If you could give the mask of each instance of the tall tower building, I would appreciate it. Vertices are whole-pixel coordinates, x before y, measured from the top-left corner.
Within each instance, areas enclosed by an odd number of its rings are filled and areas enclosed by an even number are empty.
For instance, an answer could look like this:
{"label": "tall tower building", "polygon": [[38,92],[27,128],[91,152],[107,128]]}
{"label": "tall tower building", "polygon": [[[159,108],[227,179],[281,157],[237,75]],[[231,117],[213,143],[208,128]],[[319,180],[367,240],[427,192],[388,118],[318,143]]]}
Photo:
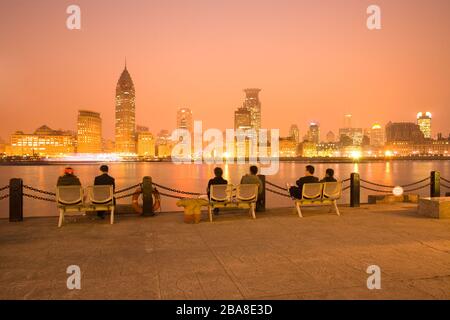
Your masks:
{"label": "tall tower building", "polygon": [[294,124],[292,124],[289,131],[289,137],[295,140],[296,143],[299,143],[300,141],[300,134],[298,126]]}
{"label": "tall tower building", "polygon": [[384,136],[384,131],[379,123],[375,123],[372,127],[370,133],[370,144],[373,146],[377,146],[377,147],[385,145],[384,144],[385,140]]}
{"label": "tall tower building", "polygon": [[432,116],[430,112],[419,112],[417,115],[417,124],[419,125],[420,129],[424,135],[424,137],[428,139],[431,138],[432,133],[431,130],[431,126]]}
{"label": "tall tower building", "polygon": [[193,131],[193,118],[192,111],[188,108],[180,108],[177,112],[177,129],[185,129],[189,131],[191,134]]}
{"label": "tall tower building", "polygon": [[77,153],[102,153],[102,121],[99,113],[91,111],[85,110],[79,110],[77,124]]}
{"label": "tall tower building", "polygon": [[235,130],[241,129],[246,130],[251,128],[251,112],[247,109],[243,107],[235,111],[234,118],[234,126]]}
{"label": "tall tower building", "polygon": [[309,129],[307,135],[307,140],[310,142],[317,144],[320,142],[320,131],[319,124],[315,122],[311,122],[309,126]]}
{"label": "tall tower building", "polygon": [[247,88],[249,89],[244,89],[244,91],[246,95],[243,105],[243,107],[250,111],[251,115],[251,128],[256,130],[257,131],[262,128],[261,127],[261,102],[259,99],[259,93],[262,89],[252,88]]}
{"label": "tall tower building", "polygon": [[136,134],[135,111],[135,88],[131,77],[125,64],[125,67],[118,81],[116,89],[116,98],[115,121],[115,148],[117,153],[136,153]]}

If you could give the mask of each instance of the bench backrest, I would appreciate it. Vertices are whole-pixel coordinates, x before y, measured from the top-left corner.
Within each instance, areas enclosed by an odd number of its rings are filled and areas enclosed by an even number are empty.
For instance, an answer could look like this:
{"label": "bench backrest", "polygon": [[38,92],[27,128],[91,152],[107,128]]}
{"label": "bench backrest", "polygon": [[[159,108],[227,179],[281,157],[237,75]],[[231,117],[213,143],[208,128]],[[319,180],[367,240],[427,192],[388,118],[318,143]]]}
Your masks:
{"label": "bench backrest", "polygon": [[302,199],[313,200],[320,200],[322,196],[323,190],[323,183],[308,183],[303,185],[302,195]]}
{"label": "bench backrest", "polygon": [[109,185],[98,185],[96,186],[91,186],[87,188],[87,192],[89,201],[94,204],[109,204],[113,203],[113,195],[114,197],[113,190],[113,186]]}
{"label": "bench backrest", "polygon": [[236,198],[238,201],[255,202],[256,202],[258,194],[258,185],[256,184],[241,184],[236,186]]}
{"label": "bench backrest", "polygon": [[323,194],[323,198],[326,199],[335,200],[340,199],[342,191],[342,183],[340,182],[326,182],[328,183],[324,183]]}
{"label": "bench backrest", "polygon": [[211,185],[210,190],[210,201],[221,202],[229,202],[231,201],[232,193],[232,185]]}
{"label": "bench backrest", "polygon": [[83,203],[83,190],[81,186],[61,186],[57,187],[56,195],[57,203],[61,205],[66,205],[68,206],[73,205],[78,205]]}

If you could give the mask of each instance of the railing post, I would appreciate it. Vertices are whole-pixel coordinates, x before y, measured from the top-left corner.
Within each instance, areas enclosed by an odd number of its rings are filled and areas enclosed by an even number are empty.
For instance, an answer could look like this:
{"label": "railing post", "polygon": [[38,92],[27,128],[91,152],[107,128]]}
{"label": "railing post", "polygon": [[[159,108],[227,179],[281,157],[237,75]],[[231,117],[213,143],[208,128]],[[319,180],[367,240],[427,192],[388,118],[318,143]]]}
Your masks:
{"label": "railing post", "polygon": [[430,197],[440,197],[440,172],[436,171],[432,171],[431,173],[430,180]]}
{"label": "railing post", "polygon": [[360,207],[360,178],[359,173],[351,173],[350,182],[350,206],[353,207]]}
{"label": "railing post", "polygon": [[153,191],[152,178],[148,176],[147,176],[143,178],[142,186],[143,202],[143,211],[142,215],[147,216],[154,216],[155,214],[153,208],[153,195],[152,197]]}
{"label": "railing post", "polygon": [[9,197],[9,222],[18,222],[23,221],[23,179],[14,178],[10,180],[9,189],[10,196]]}
{"label": "railing post", "polygon": [[258,175],[262,185],[262,192],[259,196],[258,194],[258,200],[256,204],[256,211],[260,212],[264,212],[266,208],[266,176],[264,175]]}

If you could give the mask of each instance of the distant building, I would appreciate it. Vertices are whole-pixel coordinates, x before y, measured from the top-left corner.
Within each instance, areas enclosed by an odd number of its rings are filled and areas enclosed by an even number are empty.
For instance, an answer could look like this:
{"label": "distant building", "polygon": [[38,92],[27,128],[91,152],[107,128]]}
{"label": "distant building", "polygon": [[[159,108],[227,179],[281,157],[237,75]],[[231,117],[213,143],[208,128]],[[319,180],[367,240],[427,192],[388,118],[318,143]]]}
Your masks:
{"label": "distant building", "polygon": [[142,132],[148,132],[150,131],[149,128],[150,127],[139,125],[136,126],[136,131],[137,133]]}
{"label": "distant building", "polygon": [[370,145],[376,147],[383,146],[385,142],[385,136],[384,131],[381,126],[380,124],[376,123],[372,126],[370,133]]}
{"label": "distant building", "polygon": [[99,113],[91,111],[85,110],[79,110],[78,114],[77,125],[77,153],[101,153],[103,148],[102,147],[102,121]]}
{"label": "distant building", "polygon": [[176,128],[179,129],[185,129],[191,133],[192,135],[193,129],[193,118],[192,111],[188,108],[180,108],[177,112],[177,121]]}
{"label": "distant building", "polygon": [[311,142],[317,144],[320,142],[320,128],[318,123],[316,122],[311,122],[306,136],[306,140],[309,142]]}
{"label": "distant building", "polygon": [[247,88],[249,89],[244,89],[244,91],[246,95],[243,105],[243,107],[250,111],[251,115],[251,128],[257,130],[255,131],[259,131],[261,128],[261,102],[259,99],[259,93],[262,89],[252,88]]}
{"label": "distant building", "polygon": [[424,135],[420,128],[418,124],[406,122],[401,122],[395,123],[389,122],[386,126],[385,130],[386,134],[386,143],[401,142],[417,143],[421,143],[424,139]]}
{"label": "distant building", "polygon": [[297,144],[300,142],[300,132],[298,126],[294,124],[292,124],[289,131],[289,136],[295,140]]}
{"label": "distant building", "polygon": [[174,143],[171,139],[171,135],[168,130],[161,130],[158,134],[156,138],[156,151],[157,155],[159,158],[163,158],[170,157]]}
{"label": "distant building", "polygon": [[282,157],[295,157],[297,156],[298,144],[293,137],[287,137],[285,138],[280,138],[279,141],[279,156]]}
{"label": "distant building", "polygon": [[344,116],[344,123],[343,128],[352,128],[352,116],[351,114],[347,114],[345,115]]}
{"label": "distant building", "polygon": [[330,142],[326,142],[328,143],[320,143],[316,145],[316,150],[318,158],[319,157],[332,157],[337,155],[338,151],[338,147],[336,143]]}
{"label": "distant building", "polygon": [[102,152],[105,153],[114,153],[115,151],[115,144],[113,140],[109,139],[102,139]]}
{"label": "distant building", "polygon": [[116,89],[116,98],[115,121],[115,147],[117,153],[136,153],[136,134],[135,111],[135,88],[131,77],[126,66],[125,67],[118,81]]}
{"label": "distant building", "polygon": [[329,143],[334,143],[336,141],[336,137],[335,134],[331,131],[329,131],[326,136],[326,142]]}
{"label": "distant building", "polygon": [[362,143],[364,135],[364,130],[361,128],[352,128],[349,127],[345,128],[340,128],[339,131],[339,135],[341,142],[343,136],[347,137],[351,140],[351,144],[355,146],[360,146]]}
{"label": "distant building", "polygon": [[39,156],[43,157],[47,156],[51,157],[56,156],[63,156],[67,154],[73,154],[75,151],[75,136],[70,132],[58,130],[51,130],[48,126],[44,125],[31,134],[26,134],[20,131],[18,131],[11,136],[11,155],[20,156]]}
{"label": "distant building", "polygon": [[317,152],[317,144],[312,142],[305,141],[301,144],[301,148],[302,156],[305,157],[309,158],[313,157],[317,157],[318,153]]}
{"label": "distant building", "polygon": [[417,123],[421,131],[426,139],[431,139],[432,135],[432,129],[431,125],[432,119],[432,114],[429,112],[419,112],[417,115]]}
{"label": "distant building", "polygon": [[137,149],[138,156],[143,157],[154,157],[155,155],[155,141],[154,137],[152,133],[148,131],[141,131],[136,134],[138,134]]}
{"label": "distant building", "polygon": [[246,130],[251,128],[251,111],[243,107],[242,107],[235,111],[234,116],[234,126],[235,130],[240,130],[238,129]]}

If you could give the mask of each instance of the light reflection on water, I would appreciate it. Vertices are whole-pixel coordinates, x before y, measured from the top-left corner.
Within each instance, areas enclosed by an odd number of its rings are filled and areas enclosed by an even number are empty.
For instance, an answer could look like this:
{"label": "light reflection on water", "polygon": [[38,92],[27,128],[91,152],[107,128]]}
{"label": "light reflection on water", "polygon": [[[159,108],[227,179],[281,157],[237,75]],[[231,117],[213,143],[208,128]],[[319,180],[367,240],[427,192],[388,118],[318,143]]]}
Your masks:
{"label": "light reflection on water", "polygon": [[[156,183],[185,191],[200,192],[205,192],[207,182],[212,176],[215,165],[204,164],[200,165],[175,165],[171,163],[114,163],[109,165],[111,173],[116,179],[117,188],[120,189],[140,182],[143,176],[151,176]],[[314,164],[317,176],[322,178],[327,168],[334,168],[337,177],[344,179],[348,178],[351,172],[359,172],[363,179],[387,185],[398,185],[410,183],[427,177],[432,170],[440,171],[442,176],[448,179],[450,178],[450,166],[449,161],[390,161],[392,162]],[[48,166],[0,166],[0,187],[7,185],[10,178],[21,177],[27,185],[50,191],[55,191],[55,182],[64,169],[64,165],[50,165]],[[281,162],[278,174],[273,176],[268,176],[267,180],[282,186],[287,182],[294,183],[304,172],[304,168],[307,163],[299,162]],[[54,204],[25,198],[25,216],[58,215]],[[83,186],[91,185],[95,176],[98,172],[99,164],[77,164],[72,166],[82,182]],[[224,176],[230,183],[237,184],[242,176],[248,171],[248,165],[227,164],[221,166],[224,170]],[[267,207],[281,207],[292,206],[291,200],[268,193]],[[175,204],[176,200],[162,197],[162,207],[164,211],[180,210]],[[8,214],[8,200],[1,200],[0,205],[0,218],[6,218]],[[368,193],[361,189],[361,200],[366,202]],[[342,202],[349,203],[348,192],[343,197]],[[119,200],[119,203],[130,203],[129,199]],[[421,194],[426,195],[429,189],[424,189]]]}

